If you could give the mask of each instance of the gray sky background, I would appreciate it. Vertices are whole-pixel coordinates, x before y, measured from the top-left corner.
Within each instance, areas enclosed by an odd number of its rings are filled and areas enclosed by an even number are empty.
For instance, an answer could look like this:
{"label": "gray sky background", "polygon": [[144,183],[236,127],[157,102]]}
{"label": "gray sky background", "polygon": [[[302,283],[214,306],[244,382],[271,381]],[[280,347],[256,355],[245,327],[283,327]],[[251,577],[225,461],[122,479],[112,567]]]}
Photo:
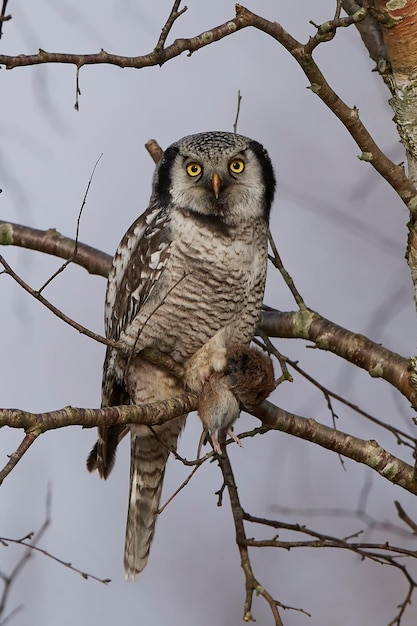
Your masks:
{"label": "gray sky background", "polygon": [[[0,131],[1,218],[43,229],[53,227],[71,237],[93,165],[102,153],[81,219],[80,240],[112,254],[128,226],[148,205],[153,164],[142,145],[152,136],[164,147],[184,135],[205,130],[232,130],[239,88],[243,97],[238,131],[265,144],[275,165],[279,184],[271,224],[282,258],[308,305],[339,324],[366,335],[405,356],[415,353],[415,320],[411,284],[405,259],[407,211],[390,187],[367,164],[356,159],[359,151],[341,124],[308,88],[305,77],[288,53],[272,39],[252,29],[246,29],[192,55],[174,59],[161,68],[126,70],[109,66],[85,67],[80,71],[80,111],[75,113],[75,69],[71,66],[44,66],[1,70],[2,93]],[[25,605],[12,621],[13,626],[92,624],[218,626],[242,623],[244,588],[228,500],[218,509],[214,492],[222,485],[217,464],[206,464],[161,516],[147,569],[137,583],[124,582],[122,562],[128,483],[128,445],[122,445],[115,470],[106,483],[85,471],[85,459],[95,439],[95,432],[74,428],[49,433],[40,438],[1,487],[0,536],[18,538],[39,527],[44,519],[48,484],[52,492],[52,523],[40,546],[82,570],[113,581],[109,586],[87,580],[39,554],[29,562],[10,596],[9,608]],[[415,498],[347,459],[344,469],[335,455],[279,432],[244,441],[244,449],[229,448],[244,508],[255,515],[300,522],[334,535],[346,536],[365,528],[356,518],[313,517],[297,512],[284,517],[275,507],[342,507],[355,510],[364,485],[372,486],[366,510],[380,522],[396,522],[393,500],[398,499],[411,516],[416,516]],[[1,405],[38,412],[69,405],[96,407],[100,401],[101,367],[105,349],[66,326],[3,275],[0,320],[2,330]],[[279,601],[312,612],[312,620],[298,612],[283,613],[285,626],[383,625],[389,622],[407,587],[398,573],[338,551],[252,551],[256,577]],[[138,0],[38,1],[9,0],[13,20],[5,24],[0,49],[7,54],[33,53],[38,49],[88,54],[103,49],[119,54],[136,55],[152,51],[170,9],[171,0],[148,3]],[[339,30],[335,41],[320,46],[315,56],[331,85],[350,106],[356,105],[378,144],[398,163],[404,158],[393,124],[387,93],[353,28]],[[412,410],[388,385],[300,342],[277,341],[277,346],[325,384],[383,420],[411,429]],[[45,295],[68,315],[101,334],[105,281],[71,266],[47,288]],[[308,20],[319,22],[332,18],[335,2],[257,0],[247,7],[281,24],[304,42],[314,31]],[[177,22],[169,38],[194,36],[234,16],[233,2],[189,0],[187,13]],[[297,376],[294,383],[281,386],[273,399],[284,408],[331,424],[324,397]],[[15,270],[36,289],[62,264],[40,254],[9,248],[1,251]],[[411,463],[406,450],[343,407],[336,406],[340,429],[378,441]],[[271,268],[265,302],[284,310],[296,308],[279,274]],[[186,458],[195,458],[201,427],[197,415],[191,415],[179,449]],[[187,469],[171,459],[164,483],[167,498],[187,474]],[[0,440],[1,463],[18,445],[22,433],[5,431]],[[12,546],[0,550],[0,570],[9,571],[21,551]],[[253,611],[259,625],[273,623],[265,601],[255,599]],[[387,534],[368,529],[361,538],[385,542]],[[242,416],[236,432],[255,426],[253,418]],[[402,625],[415,625],[417,618],[415,603]],[[247,534],[268,537],[274,534],[254,526]]]}

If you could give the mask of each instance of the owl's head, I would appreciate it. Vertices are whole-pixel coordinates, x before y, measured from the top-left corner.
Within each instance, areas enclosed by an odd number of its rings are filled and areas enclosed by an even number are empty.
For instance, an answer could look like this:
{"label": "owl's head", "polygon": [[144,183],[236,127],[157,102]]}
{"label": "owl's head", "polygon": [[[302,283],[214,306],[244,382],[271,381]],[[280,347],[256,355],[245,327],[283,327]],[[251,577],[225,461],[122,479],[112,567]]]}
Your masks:
{"label": "owl's head", "polygon": [[249,138],[232,133],[216,131],[201,133],[184,137],[170,146],[165,152],[156,170],[154,180],[154,198],[160,203],[215,218],[216,217],[227,223],[233,223],[263,218],[268,220],[275,189],[275,176],[269,156],[261,144]]}

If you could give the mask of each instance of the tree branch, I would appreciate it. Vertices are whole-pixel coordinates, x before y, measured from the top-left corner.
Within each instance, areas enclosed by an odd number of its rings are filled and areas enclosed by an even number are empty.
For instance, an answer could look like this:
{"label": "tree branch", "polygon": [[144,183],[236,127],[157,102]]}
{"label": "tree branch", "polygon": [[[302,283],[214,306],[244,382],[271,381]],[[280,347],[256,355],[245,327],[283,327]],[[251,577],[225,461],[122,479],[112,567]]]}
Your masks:
{"label": "tree branch", "polygon": [[277,407],[266,401],[252,412],[264,425],[287,433],[314,443],[365,465],[373,469],[379,474],[391,482],[402,487],[413,494],[417,494],[417,484],[414,473],[414,468],[386,451],[374,440],[363,440],[319,423],[315,420],[293,415]]}
{"label": "tree branch", "polygon": [[[326,426],[310,418],[295,415],[268,402],[264,403],[249,412],[262,421],[265,426],[271,429],[279,430],[314,443],[366,465],[391,482],[398,485],[412,493],[417,494],[417,482],[414,477],[414,468],[383,449],[374,441],[366,441]],[[118,406],[95,409],[67,407],[60,410],[36,414],[16,409],[0,409],[0,426],[8,426],[12,428],[24,429],[31,441],[44,432],[58,428],[77,425],[87,427],[133,424],[144,424],[151,426],[161,424],[180,415],[191,412],[197,408],[197,396],[192,393],[185,393],[180,396],[167,400],[149,404]],[[16,450],[13,465],[8,463],[0,476],[4,479],[21,458],[29,446],[23,449],[21,444],[22,451],[20,457]]]}
{"label": "tree branch", "polygon": [[317,348],[329,351],[365,370],[374,378],[381,377],[397,389],[409,400],[413,407],[417,409],[417,393],[415,380],[416,376],[414,358],[407,359],[398,354],[387,349],[364,336],[345,329],[330,321],[311,310],[305,311],[289,312],[267,311],[262,313],[261,330],[270,337],[293,338],[301,338],[314,342]]}
{"label": "tree branch", "polygon": [[[0,61],[8,70],[16,67],[49,63],[59,63],[74,64],[78,69],[84,65],[95,64],[110,64],[125,68],[140,68],[163,64],[185,51],[191,53],[249,26],[255,27],[269,35],[285,47],[297,61],[309,80],[312,89],[343,123],[361,150],[363,160],[370,162],[395,190],[411,210],[417,210],[417,195],[415,187],[407,177],[402,167],[396,165],[384,155],[360,120],[358,110],[347,106],[330,87],[311,55],[310,42],[303,45],[295,39],[276,22],[271,22],[253,13],[237,3],[235,17],[225,23],[215,27],[193,38],[175,40],[170,46],[160,49],[156,47],[154,51],[143,56],[131,57],[110,54],[103,50],[99,53],[83,55],[60,53],[49,53],[40,49],[38,54],[10,56],[0,54]],[[363,12],[359,9],[360,18]]]}
{"label": "tree branch", "polygon": [[147,404],[114,406],[94,409],[73,407],[69,406],[59,410],[35,414],[17,409],[0,409],[0,427],[5,426],[20,429],[24,429],[26,433],[32,433],[35,437],[47,431],[69,426],[81,426],[85,428],[91,428],[99,426],[107,427],[113,425],[140,424],[151,426],[158,425],[197,408],[197,396],[190,392],[171,399]]}
{"label": "tree branch", "polygon": [[402,167],[393,163],[379,148],[368,131],[359,118],[359,110],[355,107],[351,108],[336,94],[327,82],[308,50],[308,44],[302,45],[287,32],[276,22],[271,22],[251,12],[247,8],[240,7],[238,14],[254,27],[268,34],[281,44],[295,58],[310,82],[311,89],[341,121],[362,152],[361,159],[370,162],[373,166],[395,190],[411,211],[417,210],[417,191],[406,175]]}
{"label": "tree branch", "polygon": [[118,406],[95,409],[68,407],[60,410],[36,414],[15,409],[0,409],[0,427],[7,426],[25,430],[26,435],[19,447],[10,457],[8,462],[0,472],[0,485],[22,458],[25,453],[40,434],[55,429],[67,426],[78,425],[88,428],[98,426],[122,425],[136,423],[145,424],[149,426],[163,423],[178,416],[196,409],[197,405],[197,398],[194,394],[190,393],[176,398],[151,404]]}
{"label": "tree branch", "polygon": [[[95,54],[82,54],[52,53],[41,50],[37,54],[12,56],[0,55],[0,64],[4,64],[7,70],[15,67],[51,63],[59,63],[74,64],[78,69],[84,65],[95,64],[110,64],[125,68],[140,68],[163,64],[186,51],[190,54],[206,46],[247,27],[251,26],[269,35],[286,48],[299,64],[310,82],[311,88],[342,122],[362,152],[361,159],[370,162],[395,190],[411,211],[417,211],[417,193],[413,184],[407,177],[402,167],[395,164],[384,155],[360,120],[358,110],[345,104],[330,87],[312,57],[310,41],[303,45],[285,31],[279,23],[270,21],[237,4],[235,17],[225,23],[210,29],[193,38],[175,40],[170,46],[160,49],[156,48],[153,52],[141,56],[131,57],[110,54],[103,50]],[[363,12],[359,8],[356,14],[362,19]],[[340,23],[346,26],[346,20]],[[321,41],[327,40],[322,35]],[[332,27],[338,26],[334,22]]]}
{"label": "tree branch", "polygon": [[[0,245],[12,245],[32,250],[38,251],[67,260],[72,259],[72,262],[84,268],[91,274],[102,276],[107,278],[112,262],[112,256],[85,244],[78,242],[74,239],[62,235],[54,229],[40,230],[22,225],[0,220]],[[74,257],[74,250],[78,250],[77,251]]]}
{"label": "tree branch", "polygon": [[179,10],[179,7],[181,3],[181,0],[175,0],[169,16],[165,24],[161,30],[161,34],[155,47],[155,52],[161,52],[164,48],[165,43],[169,33],[171,30],[176,20],[187,10],[186,6]]}
{"label": "tree branch", "polygon": [[190,56],[194,52],[233,33],[251,25],[244,16],[240,15],[239,5],[237,5],[236,16],[227,22],[212,28],[195,37],[176,39],[170,46],[159,48],[158,44],[151,53],[134,57],[130,57],[108,53],[102,49],[99,53],[91,54],[73,54],[48,52],[39,48],[38,54],[26,55],[0,55],[0,65],[4,65],[8,69],[50,63],[74,64],[78,69],[85,65],[100,64],[109,64],[124,68],[134,68],[138,69],[157,65],[161,66],[168,61],[180,55],[184,52],[188,52]]}
{"label": "tree branch", "polygon": [[240,555],[241,563],[245,578],[246,597],[245,602],[243,620],[244,622],[255,621],[252,615],[252,602],[254,593],[262,595],[270,606],[274,619],[275,626],[284,626],[278,611],[278,606],[283,606],[271,596],[267,590],[258,582],[254,575],[248,552],[248,542],[245,531],[243,520],[243,510],[240,504],[237,487],[228,455],[225,448],[222,455],[218,457],[224,480],[224,483],[228,491],[235,526],[236,540]]}

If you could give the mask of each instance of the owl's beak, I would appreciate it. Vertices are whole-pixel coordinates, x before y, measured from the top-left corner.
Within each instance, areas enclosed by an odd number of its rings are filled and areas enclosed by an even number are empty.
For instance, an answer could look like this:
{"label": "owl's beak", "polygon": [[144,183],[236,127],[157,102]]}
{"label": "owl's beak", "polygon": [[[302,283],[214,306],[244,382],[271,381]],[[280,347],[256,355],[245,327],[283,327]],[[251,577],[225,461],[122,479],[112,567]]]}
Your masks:
{"label": "owl's beak", "polygon": [[211,179],[213,191],[216,199],[217,200],[219,196],[221,181],[219,174],[216,172],[214,172]]}

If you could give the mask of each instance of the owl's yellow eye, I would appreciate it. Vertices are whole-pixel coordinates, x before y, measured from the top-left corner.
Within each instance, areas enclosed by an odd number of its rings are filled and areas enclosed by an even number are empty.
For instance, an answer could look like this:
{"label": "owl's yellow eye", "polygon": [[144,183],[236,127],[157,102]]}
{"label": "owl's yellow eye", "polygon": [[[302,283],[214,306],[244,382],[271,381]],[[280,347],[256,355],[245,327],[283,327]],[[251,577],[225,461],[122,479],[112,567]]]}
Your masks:
{"label": "owl's yellow eye", "polygon": [[187,174],[192,177],[195,177],[202,173],[202,166],[199,164],[195,162],[190,162],[186,167]]}
{"label": "owl's yellow eye", "polygon": [[229,164],[229,171],[232,173],[236,174],[240,174],[245,168],[245,164],[243,160],[239,159],[233,159]]}

